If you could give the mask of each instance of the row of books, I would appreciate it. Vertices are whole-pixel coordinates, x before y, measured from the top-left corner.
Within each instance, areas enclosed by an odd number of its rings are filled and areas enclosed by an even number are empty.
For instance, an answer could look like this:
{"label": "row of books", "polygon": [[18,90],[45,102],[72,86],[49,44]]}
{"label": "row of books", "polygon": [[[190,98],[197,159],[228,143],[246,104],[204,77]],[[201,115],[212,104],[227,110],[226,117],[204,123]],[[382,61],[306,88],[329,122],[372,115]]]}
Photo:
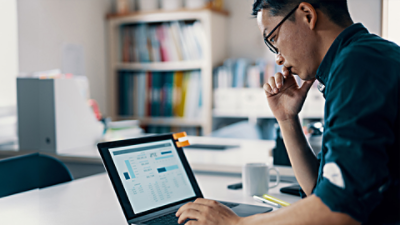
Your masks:
{"label": "row of books", "polygon": [[143,72],[119,71],[119,103],[118,112],[120,116],[151,117],[175,117],[196,118],[200,117],[202,102],[201,95],[201,74],[199,70],[194,71],[176,72]]}
{"label": "row of books", "polygon": [[156,25],[154,24],[145,24],[127,25],[121,27],[122,37],[121,45],[122,62],[164,62],[190,60],[201,60],[203,56],[203,44],[205,40],[205,34],[201,23],[197,21],[193,23],[189,24],[183,22],[173,21],[175,22],[164,23]]}
{"label": "row of books", "polygon": [[248,59],[243,58],[235,59],[226,59],[222,66],[215,68],[213,72],[213,86],[216,90],[216,88],[257,88],[262,87],[263,84],[268,81],[269,77],[274,76],[275,73],[282,70],[282,66],[279,66],[272,62],[270,63],[263,59],[259,59],[255,61]]}

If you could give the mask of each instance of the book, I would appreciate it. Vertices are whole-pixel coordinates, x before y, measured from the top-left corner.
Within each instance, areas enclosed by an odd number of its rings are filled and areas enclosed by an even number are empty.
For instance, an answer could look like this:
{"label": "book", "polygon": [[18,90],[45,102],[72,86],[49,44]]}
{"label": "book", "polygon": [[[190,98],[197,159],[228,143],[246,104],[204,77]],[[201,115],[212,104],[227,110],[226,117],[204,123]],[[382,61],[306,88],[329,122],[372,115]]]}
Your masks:
{"label": "book", "polygon": [[138,99],[137,102],[138,111],[137,116],[140,117],[144,117],[146,114],[146,108],[147,94],[146,90],[147,84],[146,74],[145,72],[141,72],[137,74],[138,80],[137,86],[138,92],[138,93],[136,97]]}
{"label": "book", "polygon": [[146,90],[146,94],[147,92],[146,99],[146,116],[150,116],[151,114],[152,107],[151,102],[153,97],[152,96],[152,73],[150,72],[146,72],[146,76],[147,80],[146,85],[147,83]]}
{"label": "book", "polygon": [[160,48],[161,60],[163,62],[169,61],[170,60],[167,49],[167,44],[164,33],[164,28],[162,26],[158,26],[156,29],[157,38],[160,44]]}
{"label": "book", "polygon": [[183,41],[181,38],[180,34],[179,36],[179,27],[175,26],[177,22],[172,22],[168,27],[168,28],[172,42],[173,42],[174,49],[176,50],[176,54],[177,58],[175,59],[178,61],[187,60],[189,60],[184,57],[184,51],[182,43]]}
{"label": "book", "polygon": [[131,62],[131,56],[130,52],[131,42],[130,34],[131,28],[128,26],[122,26],[121,30],[122,34],[121,36],[122,52],[122,62]]}
{"label": "book", "polygon": [[135,33],[135,42],[137,50],[138,48],[139,54],[139,62],[150,62],[150,57],[148,49],[147,35],[147,25],[145,24],[140,24],[136,26]]}
{"label": "book", "polygon": [[233,76],[234,81],[234,85],[233,87],[237,88],[241,88],[245,87],[245,78],[247,70],[248,64],[248,60],[241,58],[242,59],[238,59],[235,65],[235,70]]}
{"label": "book", "polygon": [[151,109],[150,116],[157,117],[161,116],[160,115],[160,86],[161,80],[160,82],[161,76],[162,75],[158,72],[152,72],[152,76],[151,101]]}
{"label": "book", "polygon": [[174,73],[172,72],[166,72],[164,76],[165,76],[164,83],[164,107],[164,116],[169,117],[173,116],[173,91],[174,77]]}
{"label": "book", "polygon": [[118,111],[120,116],[132,116],[133,114],[133,74],[129,72],[123,71],[119,73],[119,109]]}
{"label": "book", "polygon": [[193,119],[197,117],[199,109],[200,92],[201,86],[201,81],[200,72],[198,71],[190,71],[192,72],[188,72],[190,76],[188,81],[187,88],[186,99],[185,97],[184,116],[186,118],[191,118]]}
{"label": "book", "polygon": [[183,72],[179,71],[178,71],[173,74],[173,89],[172,98],[173,116],[181,116],[181,112],[183,93]]}
{"label": "book", "polygon": [[177,48],[171,32],[170,27],[168,23],[164,23],[163,25],[162,23],[163,32],[164,36],[164,40],[166,44],[166,50],[168,54],[168,61],[179,61],[180,59],[179,55],[178,50]]}
{"label": "book", "polygon": [[118,115],[123,116],[150,117],[182,117],[194,119],[200,117],[202,106],[201,73],[199,69],[194,71],[176,72],[142,72],[120,71],[118,81],[118,94],[119,98],[118,105]]}
{"label": "book", "polygon": [[126,62],[161,62],[180,61],[184,60],[188,61],[201,60],[203,55],[203,48],[206,37],[201,23],[198,20],[191,24],[187,24],[182,22],[172,21],[174,22],[168,22],[158,25],[153,25],[141,24],[121,26],[121,61]]}
{"label": "book", "polygon": [[160,42],[158,38],[157,37],[157,27],[155,26],[150,26],[148,32],[149,30],[149,34],[148,34],[150,38],[151,48],[152,62],[161,62],[162,60],[160,48]]}

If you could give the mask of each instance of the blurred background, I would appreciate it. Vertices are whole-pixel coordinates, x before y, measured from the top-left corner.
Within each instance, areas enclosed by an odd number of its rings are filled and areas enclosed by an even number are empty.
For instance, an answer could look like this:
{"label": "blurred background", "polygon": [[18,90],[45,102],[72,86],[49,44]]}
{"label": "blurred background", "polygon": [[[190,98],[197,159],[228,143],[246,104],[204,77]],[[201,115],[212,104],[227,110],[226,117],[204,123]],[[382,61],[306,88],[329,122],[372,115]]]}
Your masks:
{"label": "blurred background", "polygon": [[[25,103],[34,101],[22,96],[26,91],[25,79],[70,79],[79,80],[77,89],[88,103],[97,120],[106,126],[105,134],[113,136],[107,131],[126,129],[125,137],[148,133],[160,133],[186,131],[189,135],[271,140],[276,138],[276,122],[268,106],[261,87],[266,80],[281,68],[274,64],[274,56],[265,45],[257,27],[256,21],[251,15],[252,0],[39,0],[0,0],[0,114],[0,145],[18,144],[18,130],[31,124],[16,125],[19,116],[17,108],[26,109],[23,113],[31,113]],[[361,22],[373,33],[400,44],[400,32],[396,23],[400,18],[396,12],[400,7],[400,0],[348,0],[349,9],[354,22]],[[323,122],[324,99],[315,86],[311,90],[301,114],[304,127],[316,122]],[[67,88],[62,94],[65,98],[55,97],[56,105],[71,100],[71,105],[65,105],[72,113],[80,111],[73,97],[74,88]],[[85,121],[81,118],[65,116],[66,120]],[[84,122],[79,122],[82,127],[86,126]],[[20,80],[17,86],[17,76]]]}

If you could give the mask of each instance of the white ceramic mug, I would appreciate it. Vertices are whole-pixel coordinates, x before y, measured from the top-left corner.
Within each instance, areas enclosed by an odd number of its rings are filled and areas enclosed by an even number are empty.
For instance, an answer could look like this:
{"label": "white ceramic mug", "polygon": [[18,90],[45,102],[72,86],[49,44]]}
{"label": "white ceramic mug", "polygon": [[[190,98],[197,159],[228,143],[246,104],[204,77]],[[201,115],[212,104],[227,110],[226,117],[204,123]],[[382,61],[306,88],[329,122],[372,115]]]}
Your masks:
{"label": "white ceramic mug", "polygon": [[[278,170],[274,167],[269,167],[264,163],[248,163],[243,167],[242,171],[242,175],[243,191],[244,195],[249,196],[257,195],[261,196],[268,193],[269,189],[277,186],[280,182],[280,178]],[[276,174],[276,181],[274,185],[270,186],[269,182],[270,180],[269,174],[270,170],[275,170]]]}

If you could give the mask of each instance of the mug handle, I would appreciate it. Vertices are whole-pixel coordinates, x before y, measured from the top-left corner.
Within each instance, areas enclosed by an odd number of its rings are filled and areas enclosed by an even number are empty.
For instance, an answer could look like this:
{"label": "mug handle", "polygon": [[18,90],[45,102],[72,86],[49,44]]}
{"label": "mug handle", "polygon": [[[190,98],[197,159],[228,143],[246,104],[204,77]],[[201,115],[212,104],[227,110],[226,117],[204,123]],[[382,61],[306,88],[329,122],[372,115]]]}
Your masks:
{"label": "mug handle", "polygon": [[270,173],[270,171],[271,169],[275,171],[276,173],[276,180],[275,184],[269,187],[270,188],[274,188],[278,186],[280,182],[280,175],[278,170],[274,167],[270,167],[268,170],[269,175]]}

